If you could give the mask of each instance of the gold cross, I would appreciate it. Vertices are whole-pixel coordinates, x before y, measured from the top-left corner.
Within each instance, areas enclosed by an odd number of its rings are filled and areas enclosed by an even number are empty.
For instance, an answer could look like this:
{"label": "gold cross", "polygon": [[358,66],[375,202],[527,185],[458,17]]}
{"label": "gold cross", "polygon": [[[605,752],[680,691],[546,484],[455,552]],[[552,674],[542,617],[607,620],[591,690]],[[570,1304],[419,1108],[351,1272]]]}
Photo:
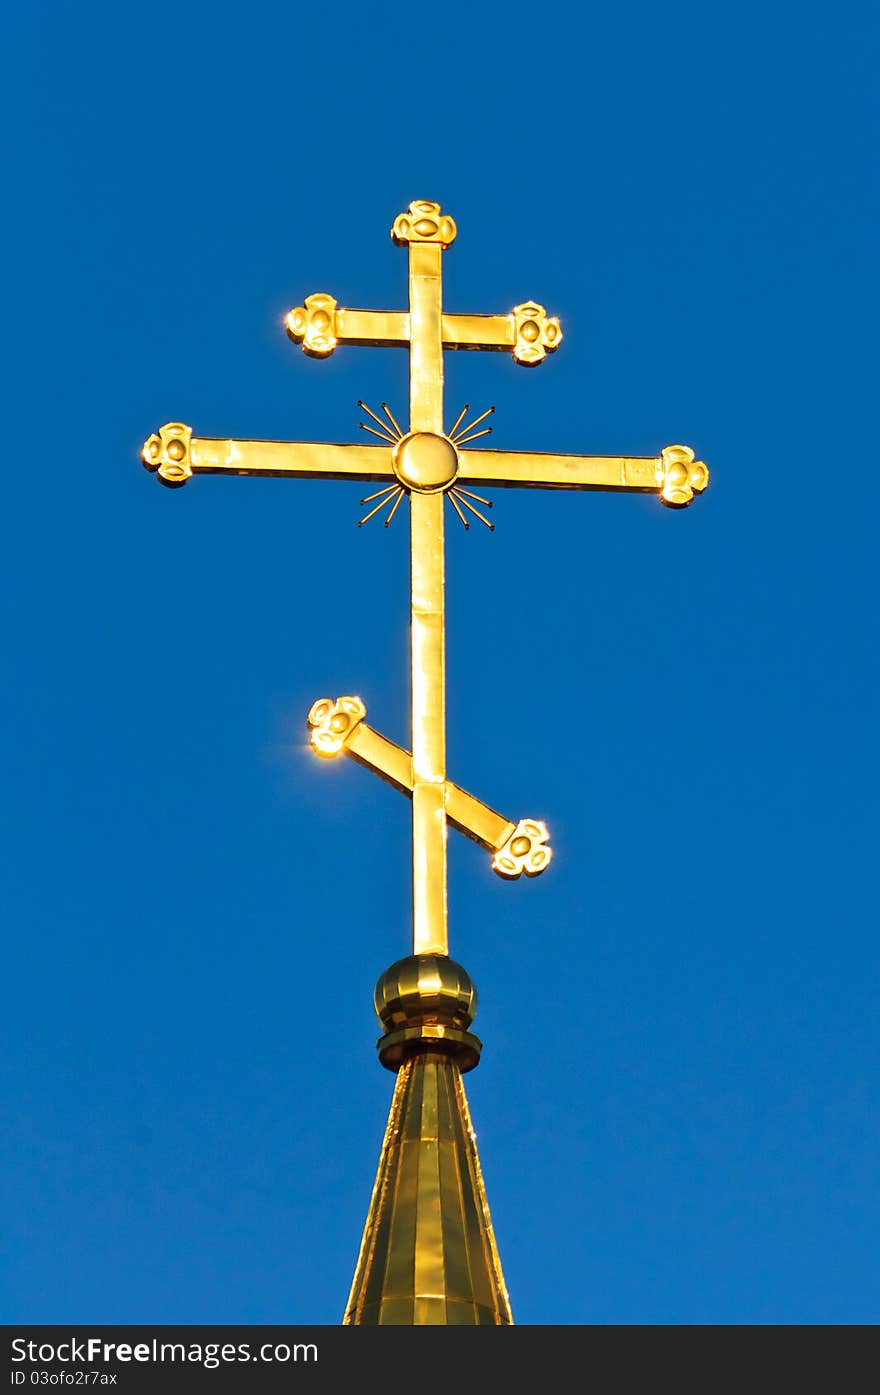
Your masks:
{"label": "gold cross", "polygon": [[318,700],[309,715],[313,746],[323,756],[346,752],[412,797],[413,921],[414,953],[448,953],[446,835],[449,822],[494,852],[493,867],[503,876],[540,872],[550,860],[546,826],[538,820],[509,821],[446,780],[445,722],[444,499],[446,495],[467,527],[463,509],[489,523],[470,501],[489,503],[464,485],[653,492],[671,507],[684,507],[708,484],[708,470],[689,447],[672,444],[653,457],[561,455],[468,448],[469,444],[492,429],[475,430],[489,413],[462,427],[467,408],[447,433],[444,426],[443,349],[509,351],[522,366],[535,366],[562,343],[561,325],[536,302],[524,302],[507,315],[452,315],[443,311],[441,257],[456,237],[456,224],[436,203],[415,200],[390,230],[395,244],[409,248],[409,313],[344,309],[325,293],[310,296],[287,316],[287,332],[310,356],[327,357],[339,344],[408,345],[410,369],[409,429],[404,433],[384,403],[385,422],[365,407],[375,425],[362,425],[383,443],[376,445],[224,440],[195,437],[183,423],[168,423],[144,444],[143,461],[167,486],[181,486],[195,473],[380,481],[386,486],[362,502],[380,501],[365,519],[389,505],[388,523],[406,493],[411,513],[411,652],[412,752],[407,752],[366,726],[364,705],[357,697]]}

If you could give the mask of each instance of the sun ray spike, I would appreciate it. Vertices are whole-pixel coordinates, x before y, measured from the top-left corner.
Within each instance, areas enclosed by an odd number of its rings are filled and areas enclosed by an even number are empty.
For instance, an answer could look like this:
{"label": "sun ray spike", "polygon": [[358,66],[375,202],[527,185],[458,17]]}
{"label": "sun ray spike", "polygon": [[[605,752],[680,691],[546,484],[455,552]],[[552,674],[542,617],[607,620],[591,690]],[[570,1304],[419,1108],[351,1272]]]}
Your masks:
{"label": "sun ray spike", "polygon": [[391,412],[387,403],[382,402],[381,405],[383,411],[392,424],[397,434],[399,440],[402,438],[404,434],[397,421]]}
{"label": "sun ray spike", "polygon": [[482,513],[471,504],[463,496],[459,495],[462,505],[483,522],[486,527],[491,531],[495,531],[495,525],[488,520]]}
{"label": "sun ray spike", "polygon": [[448,434],[450,439],[453,439],[460,424],[470,408],[467,402],[459,415],[459,416]]}
{"label": "sun ray spike", "polygon": [[389,433],[379,431],[362,422],[358,426],[363,430],[372,434],[392,445],[396,445],[396,438]]}
{"label": "sun ray spike", "polygon": [[394,484],[361,499],[360,504],[362,506],[378,498],[383,495],[394,493],[399,486]]}
{"label": "sun ray spike", "polygon": [[458,437],[453,444],[458,447],[465,445],[470,442],[488,434],[492,434],[493,428],[489,427],[482,430],[471,434]]}
{"label": "sun ray spike", "polygon": [[382,500],[371,510],[358,521],[358,527],[361,527],[383,508],[387,506],[393,500],[391,495]]}
{"label": "sun ray spike", "polygon": [[390,512],[384,523],[384,527],[388,528],[403,498],[405,492],[404,488],[400,488],[397,496],[394,502]]}
{"label": "sun ray spike", "polygon": [[489,508],[494,506],[493,501],[485,498],[471,491],[464,489],[460,486],[456,486],[457,492],[462,495],[475,500]]}
{"label": "sun ray spike", "polygon": [[358,400],[358,406],[362,408],[372,419],[377,425],[390,434],[390,430],[386,422],[382,420],[379,416],[370,409],[364,401]]}
{"label": "sun ray spike", "polygon": [[388,436],[391,442],[397,439],[388,425],[388,421],[382,421],[382,417],[378,417],[365,402],[357,402],[358,407],[363,407],[364,412],[368,414],[382,430],[388,432]]}
{"label": "sun ray spike", "polygon": [[448,496],[466,531],[470,531],[470,526],[466,519],[462,510],[451,491]]}
{"label": "sun ray spike", "polygon": [[[473,421],[466,426],[462,428],[462,437],[475,429],[475,427],[496,411],[496,407],[493,405]],[[456,422],[456,428],[452,428],[454,432],[458,425]]]}

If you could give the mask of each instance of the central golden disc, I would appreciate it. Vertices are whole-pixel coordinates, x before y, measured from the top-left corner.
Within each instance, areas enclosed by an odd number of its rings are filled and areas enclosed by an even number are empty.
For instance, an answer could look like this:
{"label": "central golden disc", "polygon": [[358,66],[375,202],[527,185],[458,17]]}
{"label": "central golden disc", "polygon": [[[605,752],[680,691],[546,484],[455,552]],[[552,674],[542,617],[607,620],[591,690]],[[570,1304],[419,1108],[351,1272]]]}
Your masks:
{"label": "central golden disc", "polygon": [[447,437],[428,432],[415,432],[407,435],[395,446],[393,453],[393,466],[396,476],[405,487],[418,492],[430,493],[446,491],[457,477],[459,466],[458,454],[453,444]]}

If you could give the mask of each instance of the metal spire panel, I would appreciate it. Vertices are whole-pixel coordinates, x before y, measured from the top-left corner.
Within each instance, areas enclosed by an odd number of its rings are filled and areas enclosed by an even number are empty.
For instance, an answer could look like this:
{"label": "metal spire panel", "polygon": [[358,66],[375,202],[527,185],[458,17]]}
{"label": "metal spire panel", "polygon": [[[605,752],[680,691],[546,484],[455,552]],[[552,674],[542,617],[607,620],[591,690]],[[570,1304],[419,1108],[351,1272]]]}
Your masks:
{"label": "metal spire panel", "polygon": [[344,1322],[361,1325],[506,1325],[513,1320],[495,1241],[460,1066],[445,1052],[430,1050],[407,1058],[398,1074],[378,1170]]}

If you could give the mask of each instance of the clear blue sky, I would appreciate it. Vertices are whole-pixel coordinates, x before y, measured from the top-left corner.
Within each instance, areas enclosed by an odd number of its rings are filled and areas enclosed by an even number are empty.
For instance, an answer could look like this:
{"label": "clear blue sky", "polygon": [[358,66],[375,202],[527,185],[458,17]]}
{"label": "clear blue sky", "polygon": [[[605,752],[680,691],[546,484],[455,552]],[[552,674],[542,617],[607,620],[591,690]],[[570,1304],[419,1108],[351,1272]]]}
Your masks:
{"label": "clear blue sky", "polygon": [[449,530],[450,773],[501,809],[550,820],[557,860],[535,883],[503,884],[474,845],[452,835],[452,948],[479,985],[484,1061],[467,1082],[514,1316],[525,1323],[877,1321],[877,841],[876,14],[871,4],[516,6],[497,3],[403,8],[344,4],[40,4],[10,11],[4,93],[13,211],[4,224],[8,361],[4,437],[4,957],[1,1317],[32,1321],[337,1322],[351,1278],[393,1082],[375,1061],[374,978],[408,947],[409,805],[353,763],[318,764],[305,749],[304,715],[316,696],[359,691],[379,729],[408,740],[407,523],[356,530],[358,485],[206,478],[166,492],[137,463],[143,438],[174,417],[205,435],[355,440],[358,397],[406,406],[406,356],[351,348],[317,364],[287,342],[281,316],[314,289],[356,306],[404,308],[407,258],[387,237],[392,218],[414,197],[438,198],[460,226],[444,265],[449,309],[502,312],[532,296],[564,319],[561,352],[530,374],[499,354],[447,356],[448,405],[497,403],[495,446],[651,455],[669,441],[691,442],[713,469],[710,491],[688,512],[666,511],[650,497],[497,492],[496,532]]}

